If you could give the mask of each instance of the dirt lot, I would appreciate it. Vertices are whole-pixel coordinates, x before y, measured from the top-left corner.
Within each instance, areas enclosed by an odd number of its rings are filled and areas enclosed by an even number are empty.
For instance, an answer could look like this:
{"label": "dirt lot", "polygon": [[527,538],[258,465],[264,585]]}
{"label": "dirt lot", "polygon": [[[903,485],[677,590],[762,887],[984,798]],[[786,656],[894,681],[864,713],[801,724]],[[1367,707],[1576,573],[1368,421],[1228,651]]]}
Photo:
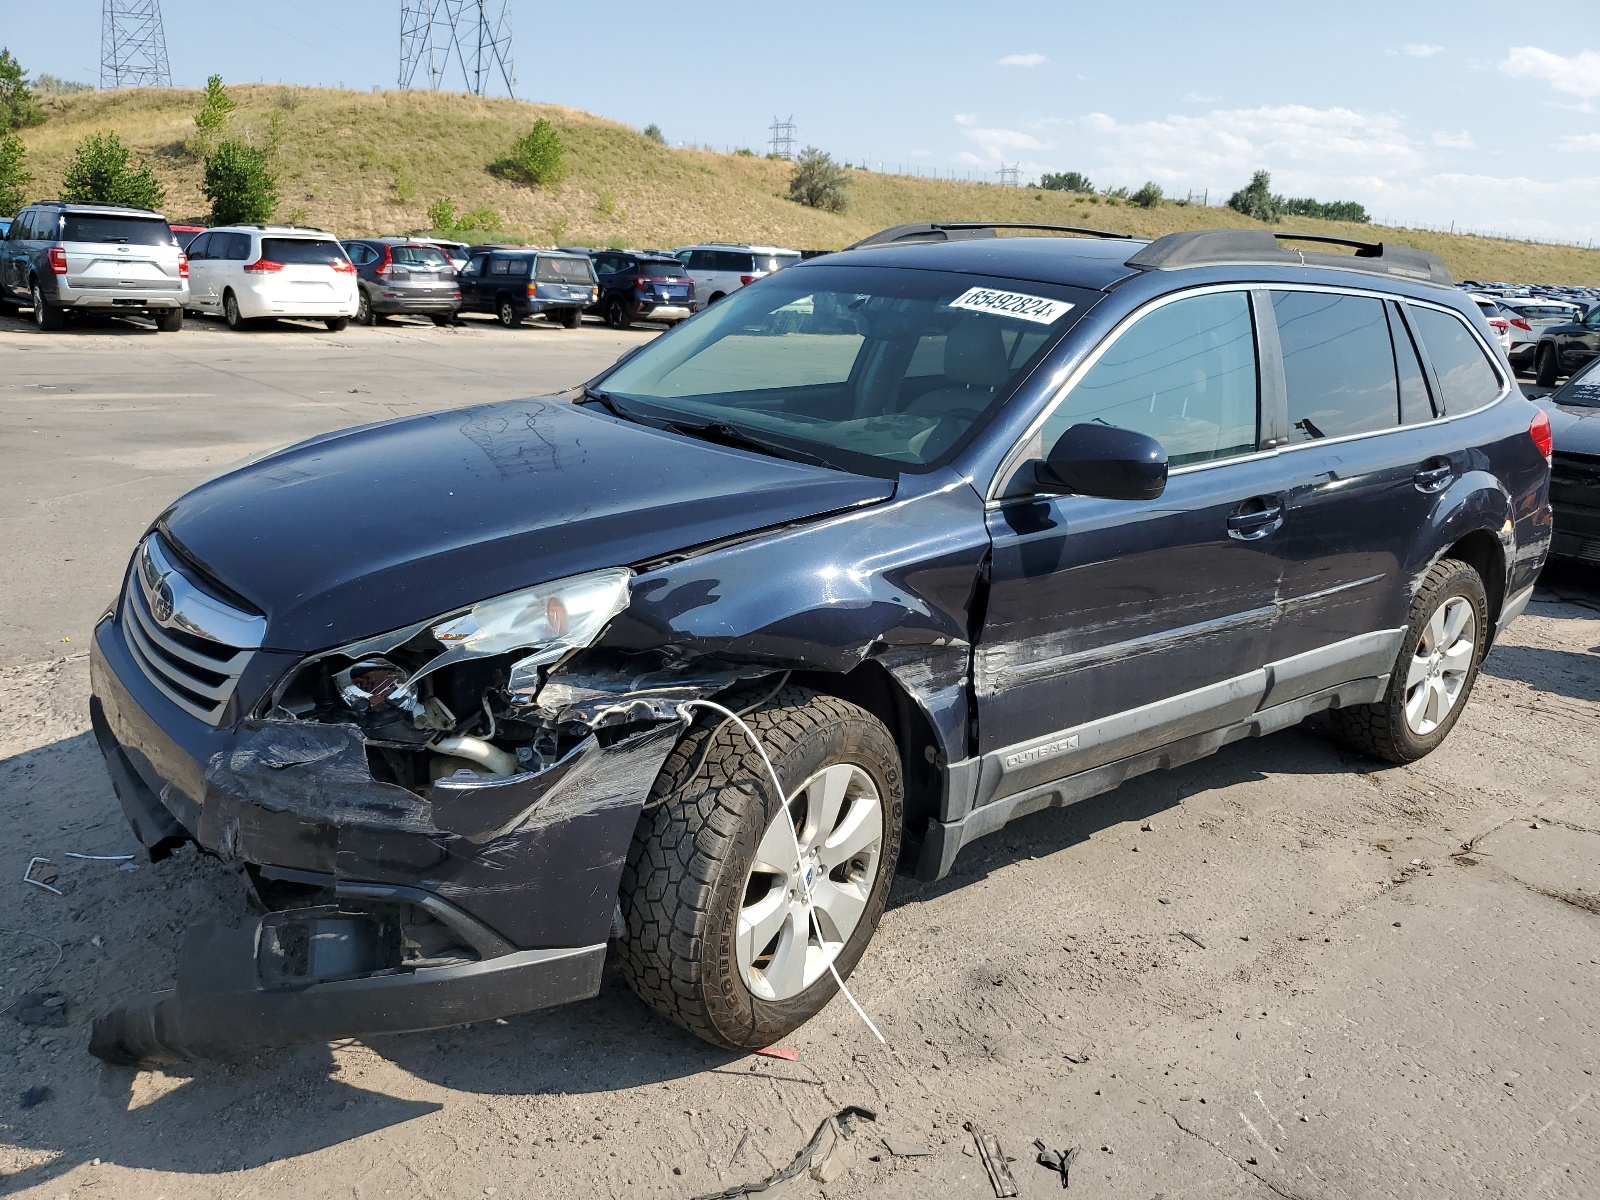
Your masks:
{"label": "dirt lot", "polygon": [[[1037,814],[968,850],[944,883],[902,881],[852,989],[889,1040],[880,1047],[842,1000],[791,1039],[797,1063],[716,1052],[656,1018],[613,976],[595,1002],[459,1030],[321,1047],[179,1072],[108,1069],[85,1054],[90,1019],[119,996],[166,982],[182,926],[215,913],[247,915],[232,873],[187,851],[155,868],[65,858],[133,851],[86,727],[87,665],[78,652],[140,529],[168,498],[228,459],[325,427],[575,382],[636,338],[603,330],[274,332],[245,339],[208,326],[170,337],[111,331],[46,339],[0,321],[0,521],[8,566],[0,592],[0,801],[10,829],[0,850],[0,1007],[39,990],[64,996],[64,1027],[0,1018],[0,1189],[38,1198],[695,1196],[759,1178],[789,1161],[824,1116],[852,1103],[878,1112],[855,1140],[855,1164],[826,1185],[804,1180],[791,1195],[878,1198],[993,1195],[962,1122],[973,1121],[1000,1136],[1025,1197],[1060,1193],[1030,1145],[1080,1146],[1071,1195],[1134,1197],[1600,1196],[1600,774],[1600,575],[1550,571],[1529,613],[1491,654],[1463,722],[1441,752],[1403,769],[1352,756],[1309,725],[1134,784],[1073,809]],[[19,882],[33,855],[58,863],[60,897]],[[882,1135],[932,1151],[911,1159],[888,1156]]]}

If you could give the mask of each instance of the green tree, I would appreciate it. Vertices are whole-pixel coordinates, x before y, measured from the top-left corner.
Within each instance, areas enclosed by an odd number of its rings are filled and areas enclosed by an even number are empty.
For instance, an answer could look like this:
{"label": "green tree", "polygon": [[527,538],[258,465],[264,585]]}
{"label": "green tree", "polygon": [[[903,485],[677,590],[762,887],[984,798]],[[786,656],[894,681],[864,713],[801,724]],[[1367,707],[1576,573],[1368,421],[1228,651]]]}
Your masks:
{"label": "green tree", "polygon": [[430,230],[453,231],[458,228],[458,216],[453,202],[445,197],[431,203],[426,211]]}
{"label": "green tree", "polygon": [[37,96],[54,96],[74,94],[96,90],[92,85],[66,80],[48,73],[44,73],[37,76],[32,82],[32,91]]}
{"label": "green tree", "polygon": [[1152,181],[1147,181],[1143,186],[1133,193],[1130,199],[1131,203],[1144,208],[1156,208],[1163,202],[1164,196],[1162,189]]}
{"label": "green tree", "polygon": [[474,230],[493,233],[502,227],[502,219],[496,211],[484,205],[479,205],[461,215],[456,227],[459,230]]}
{"label": "green tree", "polygon": [[15,133],[0,132],[0,216],[14,216],[25,202],[24,189],[33,177],[25,168],[25,149],[21,140]]}
{"label": "green tree", "polygon": [[264,152],[239,142],[224,141],[206,158],[202,190],[211,203],[211,222],[216,225],[247,223],[264,223],[270,219],[277,203],[276,180]]}
{"label": "green tree", "polygon": [[662,131],[657,124],[651,123],[644,128],[643,135],[648,140],[664,145],[666,140]]}
{"label": "green tree", "polygon": [[212,75],[207,80],[206,95],[194,119],[198,131],[196,151],[203,156],[211,153],[237,104],[224,92],[221,75]]}
{"label": "green tree", "polygon": [[1265,169],[1254,172],[1249,184],[1232,195],[1227,202],[1229,207],[1243,214],[1268,223],[1278,223],[1282,219],[1283,199],[1270,193],[1270,174]]}
{"label": "green tree", "polygon": [[65,172],[62,196],[66,201],[115,204],[157,210],[164,202],[164,190],[154,177],[148,165],[142,162],[134,169],[131,153],[116,134],[107,132],[92,134],[79,143]]}
{"label": "green tree", "polygon": [[43,123],[46,116],[34,97],[21,65],[10,53],[8,49],[0,48],[0,132],[6,132]]}
{"label": "green tree", "polygon": [[845,171],[825,152],[813,146],[804,148],[795,161],[795,169],[789,184],[790,198],[804,205],[830,212],[842,212],[849,204],[844,190],[849,181]]}
{"label": "green tree", "polygon": [[493,165],[491,169],[508,178],[535,185],[552,186],[566,177],[568,171],[564,156],[564,147],[556,129],[547,119],[539,118],[531,130],[513,144],[510,154]]}
{"label": "green tree", "polygon": [[1044,189],[1089,194],[1094,194],[1095,188],[1091,181],[1085,176],[1075,171],[1061,173],[1044,173],[1041,177],[1039,186]]}

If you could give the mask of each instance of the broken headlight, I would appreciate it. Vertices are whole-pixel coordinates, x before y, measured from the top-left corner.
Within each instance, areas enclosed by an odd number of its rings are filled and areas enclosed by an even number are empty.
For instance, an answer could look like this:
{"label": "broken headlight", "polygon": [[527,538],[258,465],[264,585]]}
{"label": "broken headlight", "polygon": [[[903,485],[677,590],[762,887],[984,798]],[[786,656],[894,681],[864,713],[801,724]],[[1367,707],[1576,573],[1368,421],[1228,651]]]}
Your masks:
{"label": "broken headlight", "polygon": [[467,612],[434,625],[430,631],[451,659],[493,656],[527,648],[534,652],[517,665],[534,666],[552,663],[569,651],[587,646],[613,617],[627,608],[632,571],[627,568],[611,568],[555,581],[476,604]]}

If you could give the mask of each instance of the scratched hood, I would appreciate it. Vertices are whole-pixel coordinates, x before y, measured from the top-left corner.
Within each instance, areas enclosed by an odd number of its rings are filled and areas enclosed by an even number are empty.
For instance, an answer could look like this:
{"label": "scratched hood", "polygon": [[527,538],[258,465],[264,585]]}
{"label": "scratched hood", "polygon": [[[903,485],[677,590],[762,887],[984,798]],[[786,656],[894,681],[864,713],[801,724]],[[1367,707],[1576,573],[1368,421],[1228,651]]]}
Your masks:
{"label": "scratched hood", "polygon": [[193,562],[266,615],[269,648],[302,651],[323,649],[395,629],[519,588],[588,570],[630,564],[696,545],[889,497],[894,483],[698,441],[555,400],[525,400],[417,416],[326,435],[285,449],[208,482],[179,499],[157,524]]}

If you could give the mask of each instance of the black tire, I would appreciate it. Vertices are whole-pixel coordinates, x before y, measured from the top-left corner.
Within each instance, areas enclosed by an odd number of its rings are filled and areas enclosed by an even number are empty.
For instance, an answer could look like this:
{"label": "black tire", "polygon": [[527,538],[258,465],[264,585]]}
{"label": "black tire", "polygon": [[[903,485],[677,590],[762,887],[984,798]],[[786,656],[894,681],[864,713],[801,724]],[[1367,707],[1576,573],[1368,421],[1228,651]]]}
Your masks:
{"label": "black tire", "polygon": [[710,297],[707,302],[707,307],[724,298],[725,293],[717,292]]}
{"label": "black tire", "polygon": [[231,290],[225,292],[223,299],[223,313],[225,321],[229,328],[235,331],[244,331],[251,327],[252,322],[242,316],[235,295]]}
{"label": "black tire", "polygon": [[[788,1000],[759,999],[742,978],[734,940],[749,875],[761,837],[781,811],[760,756],[737,726],[715,714],[703,714],[666,761],[633,838],[619,891],[624,930],[620,945],[621,971],[638,995],[659,1013],[712,1044],[749,1051],[774,1043],[815,1015],[838,991],[831,974],[826,973]],[[860,959],[881,917],[898,858],[904,792],[898,751],[889,732],[872,714],[846,701],[797,686],[787,686],[744,718],[763,742],[787,791],[795,788],[829,765],[848,762],[864,770],[876,787],[881,804],[882,836],[874,877],[858,922],[834,961],[841,977],[847,977]]]}
{"label": "black tire", "polygon": [[184,313],[182,308],[161,311],[153,315],[156,329],[161,332],[177,332],[182,331],[184,324]]}
{"label": "black tire", "polygon": [[455,319],[452,315],[446,314],[434,314],[430,317],[435,326],[443,328],[448,327],[455,323]]}
{"label": "black tire", "polygon": [[582,317],[582,310],[576,308],[560,310],[558,318],[559,324],[566,329],[575,329],[580,326]]}
{"label": "black tire", "polygon": [[604,319],[607,325],[615,329],[629,329],[632,324],[632,317],[625,304],[620,297],[613,297],[606,305],[604,312]]}
{"label": "black tire", "polygon": [[517,311],[511,299],[507,296],[502,296],[497,300],[496,309],[496,316],[499,323],[506,328],[516,328],[522,325],[524,318],[522,314]]}
{"label": "black tire", "polygon": [[344,317],[337,317],[333,318],[324,318],[325,327],[331,332],[342,332],[347,329],[351,319]]}
{"label": "black tire", "polygon": [[[1370,755],[1395,763],[1415,762],[1438,747],[1449,734],[1470,699],[1489,633],[1487,597],[1482,579],[1472,566],[1457,559],[1442,559],[1425,576],[1412,603],[1407,626],[1385,696],[1379,703],[1330,710],[1329,716],[1334,732],[1350,745]],[[1433,615],[1453,598],[1465,599],[1471,606],[1476,623],[1471,657],[1460,690],[1446,716],[1430,731],[1422,734],[1413,729],[1406,714],[1409,675]]]}
{"label": "black tire", "polygon": [[357,310],[354,318],[358,325],[371,326],[374,322],[374,316],[369,298],[364,288],[358,288],[358,297]]}
{"label": "black tire", "polygon": [[1550,388],[1556,387],[1558,368],[1557,356],[1554,346],[1547,344],[1539,348],[1536,361],[1536,386]]}
{"label": "black tire", "polygon": [[46,301],[36,281],[31,288],[34,321],[36,328],[43,332],[57,332],[64,329],[66,323],[64,310]]}

